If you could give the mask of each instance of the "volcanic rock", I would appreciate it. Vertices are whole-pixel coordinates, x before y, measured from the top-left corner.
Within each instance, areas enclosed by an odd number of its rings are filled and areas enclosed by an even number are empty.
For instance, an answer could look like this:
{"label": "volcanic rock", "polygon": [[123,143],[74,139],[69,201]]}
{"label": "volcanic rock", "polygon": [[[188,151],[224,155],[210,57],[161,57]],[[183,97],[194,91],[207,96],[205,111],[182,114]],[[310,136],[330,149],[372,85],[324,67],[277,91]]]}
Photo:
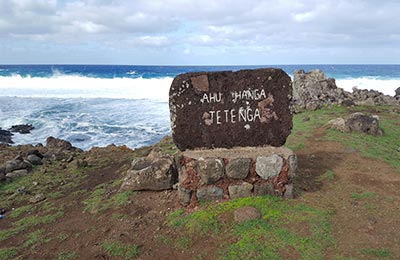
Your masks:
{"label": "volcanic rock", "polygon": [[279,155],[273,154],[274,155],[266,156],[258,156],[256,160],[256,173],[263,179],[267,179],[270,177],[276,176],[281,172],[283,164],[283,159]]}
{"label": "volcanic rock", "polygon": [[46,147],[49,149],[66,150],[74,150],[74,148],[70,142],[60,139],[52,137],[48,137],[46,140]]}
{"label": "volcanic rock", "polygon": [[259,69],[255,70],[243,70],[235,72],[230,71],[189,73],[178,75],[172,83],[169,94],[169,101],[173,139],[175,143],[180,150],[199,148],[229,148],[237,146],[262,146],[266,145],[279,146],[283,145],[292,128],[292,115],[290,107],[292,92],[291,79],[285,72],[279,69]]}
{"label": "volcanic rock", "polygon": [[20,125],[13,125],[9,130],[9,131],[14,132],[16,132],[22,134],[29,134],[32,129],[33,131],[34,127],[32,125],[28,124],[22,124]]}
{"label": "volcanic rock", "polygon": [[379,118],[376,116],[370,116],[357,112],[359,113],[354,113],[349,116],[346,120],[346,125],[349,129],[349,130],[353,132],[353,131],[366,133],[375,136],[379,136],[383,135],[383,131],[379,127]]}
{"label": "volcanic rock", "polygon": [[196,195],[198,200],[200,201],[215,200],[219,200],[224,198],[224,194],[223,189],[215,186],[209,186],[205,187],[202,187],[197,190]]}
{"label": "volcanic rock", "polygon": [[31,154],[27,156],[27,161],[31,163],[33,165],[41,165],[42,163],[42,159],[38,156],[34,154]]}
{"label": "volcanic rock", "polygon": [[211,158],[206,158],[208,159],[199,160],[198,163],[197,171],[201,179],[201,183],[204,184],[212,184],[216,182],[224,176],[224,164],[221,159]]}
{"label": "volcanic rock", "polygon": [[12,138],[13,134],[9,131],[5,130],[2,130],[0,127],[0,144],[13,144]]}
{"label": "volcanic rock", "polygon": [[342,89],[337,87],[336,84],[335,79],[331,78],[327,78],[323,71],[317,69],[309,72],[305,72],[304,70],[294,71],[293,90],[293,100],[294,108],[296,112],[300,112],[304,110],[315,110],[327,105],[337,104],[341,104],[342,102],[350,97],[350,93],[346,92]]}
{"label": "volcanic rock", "polygon": [[249,183],[245,182],[244,183],[235,185],[232,185],[228,186],[229,195],[231,199],[241,198],[246,197],[250,197],[252,193],[253,185]]}
{"label": "volcanic rock", "polygon": [[238,180],[244,179],[248,176],[250,167],[250,162],[252,161],[248,158],[238,158],[230,161],[228,165],[226,167],[226,174],[229,178],[236,179],[240,179]]}

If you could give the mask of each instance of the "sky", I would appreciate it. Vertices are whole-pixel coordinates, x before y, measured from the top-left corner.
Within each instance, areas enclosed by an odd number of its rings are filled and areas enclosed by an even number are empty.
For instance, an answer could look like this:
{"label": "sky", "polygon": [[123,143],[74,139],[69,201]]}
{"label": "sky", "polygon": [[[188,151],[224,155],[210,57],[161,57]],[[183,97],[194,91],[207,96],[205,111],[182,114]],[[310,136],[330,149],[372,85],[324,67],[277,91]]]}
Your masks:
{"label": "sky", "polygon": [[292,64],[400,64],[400,1],[394,0],[224,0],[0,0],[0,64],[118,64],[141,65],[239,65]]}

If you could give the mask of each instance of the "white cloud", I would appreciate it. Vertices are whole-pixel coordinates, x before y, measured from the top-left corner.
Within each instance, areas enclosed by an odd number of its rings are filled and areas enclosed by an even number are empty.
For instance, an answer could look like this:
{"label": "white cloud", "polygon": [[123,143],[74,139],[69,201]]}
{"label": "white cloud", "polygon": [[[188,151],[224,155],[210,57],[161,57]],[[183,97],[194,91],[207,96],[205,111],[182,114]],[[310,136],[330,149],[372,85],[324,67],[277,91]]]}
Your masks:
{"label": "white cloud", "polygon": [[[132,0],[0,0],[0,45],[15,44],[27,45],[26,40],[48,43],[42,46],[52,46],[56,49],[72,43],[84,53],[90,47],[90,53],[96,52],[93,48],[114,50],[118,49],[121,53],[125,43],[129,44],[129,48],[137,48],[135,54],[152,48],[153,53],[159,51],[161,46],[170,48],[172,57],[182,53],[202,55],[209,57],[219,53],[226,55],[232,55],[232,59],[241,59],[233,55],[239,53],[243,56],[246,51],[258,55],[262,53],[270,54],[291,51],[295,57],[300,49],[312,48],[311,53],[321,56],[332,48],[339,50],[352,50],[363,48],[379,52],[381,45],[395,49],[400,43],[400,15],[400,5],[399,1],[383,0],[378,2],[370,0],[327,0],[323,1],[313,0],[249,0],[245,1],[227,0],[205,0],[201,1],[187,0]],[[26,52],[20,55],[29,55],[29,47]],[[348,51],[342,51],[343,55],[348,55]]]}

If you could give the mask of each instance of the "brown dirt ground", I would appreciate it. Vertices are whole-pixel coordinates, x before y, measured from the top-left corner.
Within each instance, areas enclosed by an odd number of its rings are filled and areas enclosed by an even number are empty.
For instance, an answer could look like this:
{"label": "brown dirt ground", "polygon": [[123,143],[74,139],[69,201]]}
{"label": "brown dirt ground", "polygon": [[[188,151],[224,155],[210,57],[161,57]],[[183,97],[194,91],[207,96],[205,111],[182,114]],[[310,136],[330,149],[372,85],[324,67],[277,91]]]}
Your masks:
{"label": "brown dirt ground", "polygon": [[[304,148],[296,152],[299,158],[298,176],[296,186],[300,193],[296,199],[298,203],[305,203],[309,205],[324,208],[334,212],[332,219],[333,234],[337,245],[327,250],[325,259],[334,259],[338,255],[360,259],[371,259],[359,252],[363,248],[389,248],[393,259],[400,259],[400,173],[382,161],[374,160],[362,157],[357,151],[347,149],[337,142],[320,140],[326,131],[321,128],[316,131]],[[118,240],[128,244],[138,244],[140,254],[138,259],[194,259],[201,251],[203,259],[217,259],[216,250],[218,246],[212,236],[194,241],[189,249],[173,248],[159,239],[164,236],[175,237],[172,230],[166,226],[166,215],[180,207],[177,203],[175,190],[159,192],[138,192],[131,196],[128,206],[108,210],[102,213],[94,214],[83,211],[84,207],[82,201],[88,195],[68,195],[53,201],[65,205],[65,215],[55,223],[42,226],[47,232],[55,237],[59,234],[68,234],[68,238],[63,241],[56,239],[40,245],[33,250],[28,248],[21,252],[21,259],[56,259],[59,252],[76,252],[79,259],[123,259],[118,257],[110,257],[101,249],[101,243],[106,240]],[[112,181],[117,178],[128,168],[132,152],[128,148],[114,148],[88,151],[86,158],[94,165],[101,162],[101,158],[107,155],[109,159],[106,166],[89,171],[87,180],[79,188],[91,192],[98,184]],[[26,236],[19,235],[5,241],[0,247],[8,247],[22,243]],[[369,198],[361,199],[353,198],[352,193],[372,192],[376,194]],[[321,180],[321,175],[329,170],[335,173],[335,180]],[[0,229],[9,226],[10,220],[5,219],[0,222]],[[287,249],[288,259],[297,259],[298,255],[290,255],[291,250]],[[117,213],[128,217],[114,217]],[[7,152],[5,157],[12,158],[11,154]],[[33,231],[28,229],[23,235]],[[118,191],[112,189],[111,193]]]}

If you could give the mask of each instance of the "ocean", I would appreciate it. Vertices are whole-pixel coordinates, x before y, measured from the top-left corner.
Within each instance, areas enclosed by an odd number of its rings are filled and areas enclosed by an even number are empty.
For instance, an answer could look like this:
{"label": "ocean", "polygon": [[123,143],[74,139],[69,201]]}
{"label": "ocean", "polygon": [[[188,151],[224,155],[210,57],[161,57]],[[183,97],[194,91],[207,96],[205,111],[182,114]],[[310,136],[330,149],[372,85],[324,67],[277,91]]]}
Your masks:
{"label": "ocean", "polygon": [[282,68],[292,77],[295,70],[302,69],[306,71],[314,69],[320,69],[326,73],[328,77],[334,77],[338,86],[349,91],[355,86],[361,89],[374,89],[393,96],[396,88],[400,87],[400,65],[275,65],[253,66],[145,66],[113,65],[0,65],[0,128],[7,129],[13,125],[22,124],[32,124],[35,128],[29,135],[15,134],[12,139],[17,144],[31,144],[44,143],[47,137],[52,136],[70,141],[75,146],[86,150],[95,146],[102,147],[110,144],[123,145],[133,148],[154,144],[164,136],[170,134],[170,127],[168,101],[169,86],[176,75],[187,72],[204,71],[236,70],[269,67]]}

